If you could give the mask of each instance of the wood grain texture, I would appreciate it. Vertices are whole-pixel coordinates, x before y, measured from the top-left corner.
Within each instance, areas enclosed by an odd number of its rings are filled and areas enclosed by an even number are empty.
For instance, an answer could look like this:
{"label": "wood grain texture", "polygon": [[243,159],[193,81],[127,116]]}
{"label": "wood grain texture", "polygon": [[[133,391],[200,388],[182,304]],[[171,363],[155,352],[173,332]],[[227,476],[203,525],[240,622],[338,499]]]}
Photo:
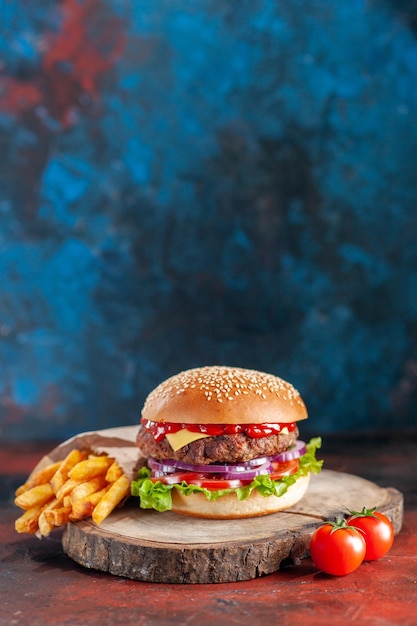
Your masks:
{"label": "wood grain texture", "polygon": [[350,474],[324,470],[320,475],[312,477],[309,489],[302,501],[287,511],[256,518],[241,520],[197,520],[170,512],[162,513],[140,510],[135,500],[113,513],[99,528],[90,520],[68,525],[62,539],[64,552],[75,561],[86,567],[146,582],[171,583],[216,583],[249,580],[278,570],[284,562],[298,563],[309,554],[310,537],[316,527],[325,519],[334,519],[348,510],[359,510],[364,506],[371,507],[376,506],[392,519],[396,533],[401,529],[403,518],[403,495],[394,488],[382,488],[369,481]]}

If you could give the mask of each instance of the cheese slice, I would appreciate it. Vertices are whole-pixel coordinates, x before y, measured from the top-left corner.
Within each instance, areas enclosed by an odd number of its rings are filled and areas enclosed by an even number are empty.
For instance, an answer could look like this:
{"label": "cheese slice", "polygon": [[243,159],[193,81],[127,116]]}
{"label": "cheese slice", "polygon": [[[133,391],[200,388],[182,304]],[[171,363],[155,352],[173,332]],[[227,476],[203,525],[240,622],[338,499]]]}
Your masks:
{"label": "cheese slice", "polygon": [[[206,434],[196,432],[192,432],[186,429],[182,429],[174,433],[170,433],[166,434],[166,438],[170,444],[173,450],[176,451],[185,446],[199,439],[211,436]],[[287,427],[283,427],[280,434],[289,434],[289,431]]]}
{"label": "cheese slice", "polygon": [[170,444],[173,450],[176,451],[185,446],[197,440],[202,438],[209,437],[209,435],[201,433],[196,432],[192,432],[186,429],[182,429],[174,433],[170,433],[166,434],[166,438]]}

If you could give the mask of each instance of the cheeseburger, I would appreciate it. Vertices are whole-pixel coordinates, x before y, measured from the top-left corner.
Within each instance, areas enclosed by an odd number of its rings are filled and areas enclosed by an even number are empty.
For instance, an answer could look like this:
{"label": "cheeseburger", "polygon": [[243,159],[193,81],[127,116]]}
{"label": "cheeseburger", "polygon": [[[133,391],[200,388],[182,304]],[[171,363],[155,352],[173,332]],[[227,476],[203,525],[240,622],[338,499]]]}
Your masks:
{"label": "cheeseburger", "polygon": [[208,366],[184,371],[169,378],[156,387],[145,400],[137,440],[137,444],[143,456],[147,457],[147,465],[139,471],[137,480],[132,482],[132,494],[139,497],[141,508],[152,508],[161,512],[169,510],[191,516],[218,519],[229,519],[259,516],[276,512],[291,507],[302,498],[307,489],[311,472],[319,473],[322,462],[315,459],[316,449],[320,447],[320,438],[314,438],[307,445],[299,439],[298,422],[308,418],[306,407],[299,393],[291,384],[276,376],[254,370],[223,366]]}

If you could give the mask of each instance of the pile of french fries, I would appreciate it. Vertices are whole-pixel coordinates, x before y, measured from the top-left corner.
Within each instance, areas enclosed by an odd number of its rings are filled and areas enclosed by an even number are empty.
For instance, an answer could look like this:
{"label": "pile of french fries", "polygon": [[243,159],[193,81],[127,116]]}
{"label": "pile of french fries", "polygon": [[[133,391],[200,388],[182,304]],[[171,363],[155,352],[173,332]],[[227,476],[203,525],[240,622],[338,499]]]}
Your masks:
{"label": "pile of french fries", "polygon": [[96,455],[89,452],[74,449],[61,461],[49,465],[30,476],[27,482],[16,490],[15,504],[25,511],[15,522],[16,532],[35,534],[40,538],[49,535],[53,529],[69,522],[74,522],[91,517],[96,524],[100,524],[115,508],[126,500],[130,493],[130,481],[115,460],[105,455]]}

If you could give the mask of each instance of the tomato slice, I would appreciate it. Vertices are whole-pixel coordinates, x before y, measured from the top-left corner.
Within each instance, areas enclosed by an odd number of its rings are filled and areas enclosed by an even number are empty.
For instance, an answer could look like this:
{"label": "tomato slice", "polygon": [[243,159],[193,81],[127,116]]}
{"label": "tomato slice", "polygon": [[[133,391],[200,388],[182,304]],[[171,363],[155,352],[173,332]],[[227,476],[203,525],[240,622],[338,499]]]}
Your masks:
{"label": "tomato slice", "polygon": [[204,488],[216,490],[237,488],[250,483],[251,480],[244,481],[237,479],[229,479],[213,477],[213,474],[209,475],[209,474],[193,472],[181,472],[177,473],[167,474],[159,477],[153,477],[150,479],[154,482],[159,481],[164,484],[171,485],[183,482],[183,481]]}
{"label": "tomato slice", "polygon": [[286,476],[288,476],[298,471],[299,467],[299,459],[294,459],[289,461],[280,463],[272,463],[274,471],[270,475],[272,480],[278,480]]}
{"label": "tomato slice", "polygon": [[250,484],[251,480],[228,479],[222,478],[209,478],[208,476],[202,475],[202,478],[194,479],[191,482],[196,485],[201,487],[213,490],[230,489],[241,487],[245,485]]}

